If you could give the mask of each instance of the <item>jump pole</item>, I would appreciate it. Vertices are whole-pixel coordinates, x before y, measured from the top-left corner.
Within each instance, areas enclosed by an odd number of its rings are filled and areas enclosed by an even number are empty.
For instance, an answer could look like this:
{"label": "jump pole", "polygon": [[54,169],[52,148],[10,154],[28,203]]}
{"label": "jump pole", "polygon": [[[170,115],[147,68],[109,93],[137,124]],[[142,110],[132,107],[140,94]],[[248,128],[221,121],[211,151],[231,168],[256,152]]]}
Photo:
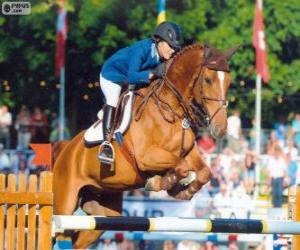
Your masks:
{"label": "jump pole", "polygon": [[220,233],[235,233],[258,234],[292,234],[290,235],[300,234],[300,222],[288,221],[281,221],[277,220],[271,221],[260,220],[238,219],[216,219],[212,220],[206,219],[167,217],[154,218],[138,217],[108,217],[86,216],[58,216],[53,217],[53,224],[54,222],[56,232],[62,232],[65,230],[101,230],[112,231],[116,230],[121,231],[147,231],[151,232],[155,231],[160,232],[201,232],[205,233],[209,232]]}

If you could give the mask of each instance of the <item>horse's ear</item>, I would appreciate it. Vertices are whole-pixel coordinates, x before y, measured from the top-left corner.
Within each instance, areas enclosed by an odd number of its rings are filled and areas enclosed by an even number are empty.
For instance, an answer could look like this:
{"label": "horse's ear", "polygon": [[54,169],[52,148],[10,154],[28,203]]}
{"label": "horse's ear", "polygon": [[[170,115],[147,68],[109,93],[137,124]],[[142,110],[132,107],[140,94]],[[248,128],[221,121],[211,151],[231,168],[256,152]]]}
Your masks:
{"label": "horse's ear", "polygon": [[207,45],[209,44],[205,42],[204,47],[204,61],[207,61],[210,57],[212,55],[212,51],[209,45]]}
{"label": "horse's ear", "polygon": [[236,46],[232,48],[227,49],[223,54],[227,61],[228,60],[232,57],[232,56],[241,46],[242,45],[237,45],[239,46]]}

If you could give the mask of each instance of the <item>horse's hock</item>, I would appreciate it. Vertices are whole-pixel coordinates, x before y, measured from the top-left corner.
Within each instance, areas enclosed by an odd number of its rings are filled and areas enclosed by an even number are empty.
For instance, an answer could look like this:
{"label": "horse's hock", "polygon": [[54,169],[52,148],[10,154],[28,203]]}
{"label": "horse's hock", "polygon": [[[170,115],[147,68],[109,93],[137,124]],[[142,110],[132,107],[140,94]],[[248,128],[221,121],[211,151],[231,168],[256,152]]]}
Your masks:
{"label": "horse's hock", "polygon": [[0,250],[12,250],[16,249],[20,250],[25,249],[51,249],[51,233],[52,221],[53,201],[52,178],[52,173],[48,172],[42,172],[39,179],[36,175],[31,175],[27,181],[25,174],[16,175],[12,174],[6,175],[0,174]]}

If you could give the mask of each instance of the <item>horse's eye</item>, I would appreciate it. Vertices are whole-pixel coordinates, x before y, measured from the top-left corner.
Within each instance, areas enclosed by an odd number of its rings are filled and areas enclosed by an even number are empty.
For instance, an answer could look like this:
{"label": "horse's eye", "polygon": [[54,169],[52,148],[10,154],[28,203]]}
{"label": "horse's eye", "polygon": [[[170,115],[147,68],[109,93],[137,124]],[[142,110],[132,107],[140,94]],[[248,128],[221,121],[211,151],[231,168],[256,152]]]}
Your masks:
{"label": "horse's eye", "polygon": [[205,77],[206,84],[207,83],[211,85],[212,84],[212,80],[208,77]]}

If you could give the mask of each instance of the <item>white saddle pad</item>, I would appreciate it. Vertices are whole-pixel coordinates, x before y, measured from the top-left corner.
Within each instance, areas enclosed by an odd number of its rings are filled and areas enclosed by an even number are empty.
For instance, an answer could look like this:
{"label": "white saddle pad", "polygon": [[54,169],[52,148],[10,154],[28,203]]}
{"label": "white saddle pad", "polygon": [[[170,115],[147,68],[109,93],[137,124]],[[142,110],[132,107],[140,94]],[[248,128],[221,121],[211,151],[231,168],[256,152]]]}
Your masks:
{"label": "white saddle pad", "polygon": [[[97,121],[85,132],[84,137],[85,144],[89,146],[93,146],[99,144],[103,141],[103,134],[102,123],[103,115],[103,111],[102,109],[98,112],[97,116],[99,120]],[[122,103],[126,100],[128,100],[126,104],[125,105],[123,113],[122,120],[119,127],[115,130],[113,135],[113,139],[115,139],[115,133],[120,132],[118,133],[124,134],[124,133],[128,128],[130,124],[131,118],[132,109],[134,97],[134,91],[130,91],[124,95],[123,98]]]}

